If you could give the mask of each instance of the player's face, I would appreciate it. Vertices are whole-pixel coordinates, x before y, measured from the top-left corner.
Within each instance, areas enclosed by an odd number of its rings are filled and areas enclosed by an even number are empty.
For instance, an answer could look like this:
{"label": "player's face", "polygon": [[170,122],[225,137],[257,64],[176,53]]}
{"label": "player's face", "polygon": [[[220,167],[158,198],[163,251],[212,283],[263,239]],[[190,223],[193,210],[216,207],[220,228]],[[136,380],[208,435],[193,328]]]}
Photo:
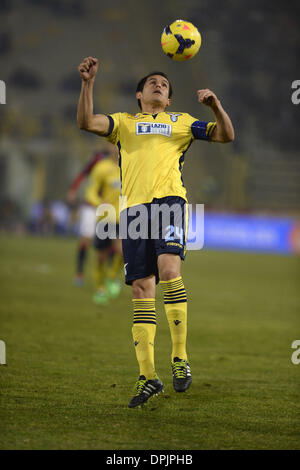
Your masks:
{"label": "player's face", "polygon": [[142,92],[139,92],[140,96],[136,96],[141,100],[142,104],[151,104],[156,106],[160,106],[164,108],[169,106],[170,102],[169,97],[169,83],[167,79],[162,76],[158,75],[153,75],[147,79]]}

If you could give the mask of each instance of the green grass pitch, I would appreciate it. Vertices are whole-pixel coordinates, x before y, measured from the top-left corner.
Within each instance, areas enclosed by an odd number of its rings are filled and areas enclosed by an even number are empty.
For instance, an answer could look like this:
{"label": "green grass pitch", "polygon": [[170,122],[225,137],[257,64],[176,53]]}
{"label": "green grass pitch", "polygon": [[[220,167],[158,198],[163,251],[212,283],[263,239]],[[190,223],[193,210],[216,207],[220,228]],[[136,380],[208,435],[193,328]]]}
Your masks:
{"label": "green grass pitch", "polygon": [[185,395],[173,392],[170,366],[171,344],[160,287],[157,294],[158,323],[156,341],[156,368],[165,385],[165,394],[151,399],[143,409],[131,409],[127,407],[138,372],[131,334],[132,318],[131,289],[125,286],[121,296],[106,307],[97,307],[92,302],[93,286],[91,273],[94,253],[90,250],[86,285],[80,289],[72,286],[76,241],[68,239],[12,238],[1,236],[1,281],[0,338],[6,343],[7,365],[0,365],[1,388],[0,419],[0,449],[155,449],[159,450],[212,449],[300,449],[300,365],[291,364],[292,342],[300,337],[300,320],[299,257],[209,251],[189,252],[183,267],[183,276],[189,299],[188,350],[194,382]]}

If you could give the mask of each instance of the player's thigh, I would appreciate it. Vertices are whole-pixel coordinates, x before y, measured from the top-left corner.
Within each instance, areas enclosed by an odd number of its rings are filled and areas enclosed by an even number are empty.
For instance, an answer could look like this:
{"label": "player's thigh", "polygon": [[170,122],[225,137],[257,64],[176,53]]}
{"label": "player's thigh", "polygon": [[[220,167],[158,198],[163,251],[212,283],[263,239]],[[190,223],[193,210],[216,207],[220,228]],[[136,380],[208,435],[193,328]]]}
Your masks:
{"label": "player's thigh", "polygon": [[158,276],[157,261],[154,243],[152,239],[135,239],[127,238],[122,240],[122,248],[124,261],[125,281],[126,285],[131,285],[133,281],[145,278],[155,275],[156,282],[158,282]]}
{"label": "player's thigh", "polygon": [[169,253],[164,253],[159,255],[157,260],[159,275],[160,280],[166,281],[177,278],[181,275],[181,258],[179,254]]}

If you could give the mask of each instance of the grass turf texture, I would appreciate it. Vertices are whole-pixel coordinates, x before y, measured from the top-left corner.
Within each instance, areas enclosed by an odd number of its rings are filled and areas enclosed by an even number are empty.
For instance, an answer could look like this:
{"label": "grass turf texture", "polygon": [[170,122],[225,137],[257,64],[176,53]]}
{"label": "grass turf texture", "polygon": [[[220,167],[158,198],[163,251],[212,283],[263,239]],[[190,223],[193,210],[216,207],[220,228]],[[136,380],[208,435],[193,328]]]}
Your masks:
{"label": "grass turf texture", "polygon": [[72,285],[76,241],[64,239],[10,238],[1,236],[1,304],[0,339],[5,340],[7,351],[7,366],[0,366],[1,390],[0,449],[7,449],[226,449],[300,449],[299,389],[300,367],[291,363],[291,342],[300,338],[299,317],[299,259],[294,257],[218,252],[189,252],[183,267],[183,276],[189,299],[188,348],[194,383],[185,395],[173,392],[170,363],[171,345],[167,322],[164,314],[161,289],[158,288],[157,304],[158,322],[156,341],[156,364],[158,373],[165,385],[165,394],[151,399],[144,409],[127,409],[138,373],[131,333],[132,317],[131,289],[125,286],[120,298],[103,308],[92,304],[93,287],[91,275],[93,252],[89,251],[88,278],[85,287],[77,288]]}

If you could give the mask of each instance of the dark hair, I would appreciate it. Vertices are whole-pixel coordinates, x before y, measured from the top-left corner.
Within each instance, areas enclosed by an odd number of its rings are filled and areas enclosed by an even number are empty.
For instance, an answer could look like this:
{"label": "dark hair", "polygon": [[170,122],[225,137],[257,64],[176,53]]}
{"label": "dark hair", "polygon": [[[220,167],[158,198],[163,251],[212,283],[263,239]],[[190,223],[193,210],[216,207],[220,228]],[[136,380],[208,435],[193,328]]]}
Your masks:
{"label": "dark hair", "polygon": [[[167,76],[164,72],[154,71],[143,78],[139,81],[137,85],[136,92],[142,92],[145,84],[148,78],[155,75],[159,75],[167,79],[169,84],[169,96],[167,97],[171,98],[173,93],[172,87],[170,82]],[[142,109],[140,99],[136,100],[138,101],[139,108]]]}

